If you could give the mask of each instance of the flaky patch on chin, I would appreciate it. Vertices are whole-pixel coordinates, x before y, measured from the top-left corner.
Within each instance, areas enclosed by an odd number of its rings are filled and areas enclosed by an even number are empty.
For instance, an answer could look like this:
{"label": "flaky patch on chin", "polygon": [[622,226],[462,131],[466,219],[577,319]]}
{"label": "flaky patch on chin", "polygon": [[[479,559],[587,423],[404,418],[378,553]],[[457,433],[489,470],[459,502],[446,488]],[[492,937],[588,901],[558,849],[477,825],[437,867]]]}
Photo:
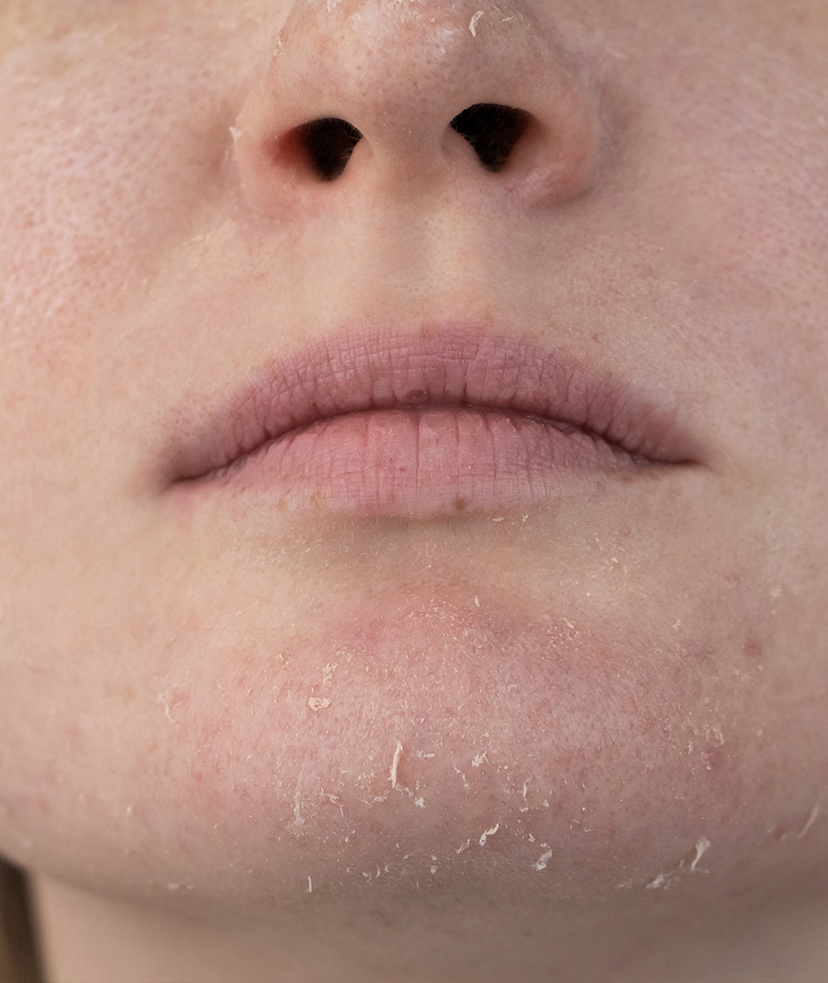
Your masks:
{"label": "flaky patch on chin", "polygon": [[476,594],[448,587],[441,591],[407,589],[349,606],[321,605],[311,629],[275,634],[197,679],[187,672],[163,695],[163,711],[177,752],[165,762],[163,782],[175,789],[177,814],[187,819],[175,831],[187,854],[220,849],[234,870],[247,870],[247,886],[274,896],[306,884],[310,857],[314,889],[359,882],[366,870],[405,882],[441,875],[466,878],[494,875],[529,882],[544,872],[546,887],[566,894],[574,886],[647,882],[713,832],[728,804],[721,791],[733,778],[728,743],[739,740],[723,711],[721,678],[706,640],[648,636],[628,621],[599,621],[585,608],[551,606],[531,617],[495,592]]}

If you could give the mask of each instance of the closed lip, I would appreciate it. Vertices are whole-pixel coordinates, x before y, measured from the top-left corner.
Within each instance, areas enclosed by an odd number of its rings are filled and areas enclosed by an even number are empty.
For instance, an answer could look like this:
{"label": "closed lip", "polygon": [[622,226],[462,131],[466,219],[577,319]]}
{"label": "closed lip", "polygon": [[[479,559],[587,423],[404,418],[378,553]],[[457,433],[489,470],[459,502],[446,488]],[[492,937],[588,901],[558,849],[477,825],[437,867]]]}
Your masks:
{"label": "closed lip", "polygon": [[211,407],[195,411],[189,404],[176,407],[174,433],[165,462],[165,483],[177,485],[231,477],[270,446],[287,443],[315,425],[347,416],[382,411],[458,408],[500,413],[549,425],[556,433],[590,438],[602,451],[596,458],[596,468],[610,449],[636,467],[689,465],[701,463],[701,450],[692,433],[680,423],[680,408],[661,405],[608,371],[595,369],[566,353],[489,328],[447,324],[404,332],[376,327],[347,329],[306,343],[300,350],[279,356]]}

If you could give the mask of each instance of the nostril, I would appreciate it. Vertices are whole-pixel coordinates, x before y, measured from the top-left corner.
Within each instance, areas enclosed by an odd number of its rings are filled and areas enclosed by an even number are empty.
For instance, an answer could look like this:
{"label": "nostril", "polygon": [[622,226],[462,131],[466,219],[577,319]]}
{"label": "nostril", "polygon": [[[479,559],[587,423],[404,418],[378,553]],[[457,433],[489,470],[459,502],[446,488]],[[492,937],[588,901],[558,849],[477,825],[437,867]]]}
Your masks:
{"label": "nostril", "polygon": [[356,145],[362,138],[360,131],[343,119],[335,118],[324,118],[311,121],[297,128],[294,135],[306,154],[314,171],[319,178],[326,181],[332,181],[341,176]]}
{"label": "nostril", "polygon": [[452,119],[450,126],[468,141],[477,154],[483,167],[490,172],[499,172],[506,164],[515,146],[529,125],[531,117],[528,112],[502,105],[482,103],[470,106]]}

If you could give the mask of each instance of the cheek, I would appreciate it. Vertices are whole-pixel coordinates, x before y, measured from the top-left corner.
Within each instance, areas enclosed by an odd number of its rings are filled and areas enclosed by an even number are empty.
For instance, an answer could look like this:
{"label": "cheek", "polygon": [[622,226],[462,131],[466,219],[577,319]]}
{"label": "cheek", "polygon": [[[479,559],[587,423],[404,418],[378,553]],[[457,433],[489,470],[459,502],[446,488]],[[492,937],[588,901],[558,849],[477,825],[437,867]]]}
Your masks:
{"label": "cheek", "polygon": [[[35,43],[12,50],[0,66],[0,113],[6,133],[0,149],[0,409],[3,419],[0,448],[6,465],[0,475],[0,525],[17,535],[24,524],[36,529],[51,512],[60,535],[72,527],[79,499],[77,490],[94,470],[96,484],[120,481],[141,440],[123,441],[125,419],[135,428],[150,424],[163,374],[147,368],[157,364],[159,340],[129,326],[132,310],[144,306],[170,246],[184,236],[216,181],[224,153],[223,114],[205,80],[186,70],[186,58],[172,58],[166,40],[104,32],[113,49],[81,27],[52,43]],[[159,63],[180,67],[159,73]]]}
{"label": "cheek", "polygon": [[[633,128],[643,152],[634,158],[638,171],[620,205],[615,225],[631,237],[627,248],[618,251],[618,263],[634,257],[615,280],[612,270],[604,279],[617,288],[619,302],[633,298],[645,323],[659,323],[658,344],[668,348],[689,385],[687,395],[702,404],[732,447],[764,471],[770,445],[789,458],[805,442],[795,439],[806,430],[824,444],[828,418],[824,378],[828,365],[828,334],[824,327],[828,293],[828,237],[828,184],[824,178],[828,147],[824,92],[828,82],[823,67],[800,75],[780,49],[780,39],[796,20],[788,15],[769,50],[756,42],[756,31],[764,31],[774,4],[764,4],[740,46],[740,72],[724,68],[733,63],[732,41],[706,34],[670,50],[668,62],[641,61],[648,74],[633,78],[650,100]],[[652,79],[670,80],[653,91]],[[818,29],[811,51],[819,52]],[[623,158],[618,171],[626,175]],[[639,355],[646,365],[646,348]]]}
{"label": "cheek", "polygon": [[29,372],[61,379],[67,363],[88,367],[91,345],[96,359],[106,361],[108,344],[118,345],[111,319],[122,311],[127,297],[142,300],[171,243],[186,234],[195,213],[205,206],[206,189],[215,187],[229,139],[223,112],[210,85],[215,79],[186,70],[187,53],[172,56],[170,37],[130,36],[113,24],[104,34],[108,41],[81,27],[54,42],[36,42],[14,49],[0,65],[0,111],[6,133],[0,152],[0,224],[0,270],[5,288],[0,303],[2,329],[28,357]]}

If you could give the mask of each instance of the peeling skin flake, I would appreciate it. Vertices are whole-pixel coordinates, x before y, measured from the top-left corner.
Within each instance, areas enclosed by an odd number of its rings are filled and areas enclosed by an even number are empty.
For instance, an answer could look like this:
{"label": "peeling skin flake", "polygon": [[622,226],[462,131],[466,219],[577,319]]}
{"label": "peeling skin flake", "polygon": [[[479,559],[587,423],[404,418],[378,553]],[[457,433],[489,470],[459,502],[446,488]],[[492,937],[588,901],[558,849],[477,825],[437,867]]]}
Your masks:
{"label": "peeling skin flake", "polygon": [[797,838],[802,839],[809,831],[818,817],[820,812],[820,806],[818,802],[811,812],[809,817]]}
{"label": "peeling skin flake", "polygon": [[686,869],[694,873],[701,858],[712,844],[706,837],[701,836],[690,853],[694,855],[690,861],[690,854],[685,856],[674,869],[657,875],[655,879],[646,885],[647,889],[669,888],[674,879]]}
{"label": "peeling skin flake", "polygon": [[695,848],[696,850],[696,854],[690,866],[690,871],[695,871],[697,865],[702,856],[711,845],[710,841],[705,837],[701,837],[696,844]]}
{"label": "peeling skin flake", "polygon": [[397,740],[394,754],[390,771],[390,779],[392,788],[396,788],[397,782],[397,772],[400,759],[403,751],[403,747],[400,741]]}
{"label": "peeling skin flake", "polygon": [[485,12],[481,10],[477,10],[472,17],[469,26],[469,30],[473,37],[476,37],[476,32],[477,24]]}
{"label": "peeling skin flake", "polygon": [[547,849],[539,858],[535,863],[531,865],[534,870],[541,871],[547,868],[547,864],[553,853],[552,849]]}
{"label": "peeling skin flake", "polygon": [[498,823],[494,827],[490,829],[485,831],[481,836],[479,840],[479,845],[484,846],[487,840],[487,838],[495,834],[500,828]]}
{"label": "peeling skin flake", "polygon": [[308,706],[315,712],[328,707],[331,705],[331,700],[327,698],[309,697],[308,700]]}

